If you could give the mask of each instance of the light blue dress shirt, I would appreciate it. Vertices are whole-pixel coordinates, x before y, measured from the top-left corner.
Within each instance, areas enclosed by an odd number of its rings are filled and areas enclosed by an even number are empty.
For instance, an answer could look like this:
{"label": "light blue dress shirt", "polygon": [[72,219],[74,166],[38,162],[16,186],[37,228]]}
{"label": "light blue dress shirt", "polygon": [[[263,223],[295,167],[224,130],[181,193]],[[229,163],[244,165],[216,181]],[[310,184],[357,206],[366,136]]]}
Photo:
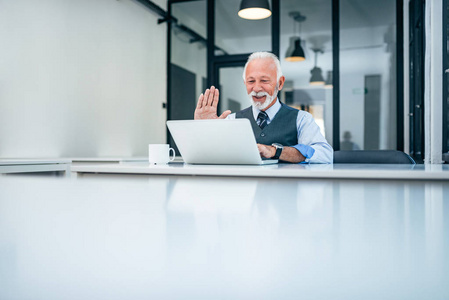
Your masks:
{"label": "light blue dress shirt", "polygon": [[[333,148],[328,143],[322,134],[321,134],[319,126],[318,126],[310,113],[300,110],[299,109],[296,122],[297,126],[297,133],[298,145],[290,146],[295,148],[307,159],[302,163],[333,163]],[[275,104],[265,111],[269,118],[266,125],[270,124],[281,107],[279,99]],[[257,123],[257,117],[260,111],[260,110],[252,106],[252,110],[254,119]],[[229,119],[235,119],[235,113],[233,113],[226,118]]]}

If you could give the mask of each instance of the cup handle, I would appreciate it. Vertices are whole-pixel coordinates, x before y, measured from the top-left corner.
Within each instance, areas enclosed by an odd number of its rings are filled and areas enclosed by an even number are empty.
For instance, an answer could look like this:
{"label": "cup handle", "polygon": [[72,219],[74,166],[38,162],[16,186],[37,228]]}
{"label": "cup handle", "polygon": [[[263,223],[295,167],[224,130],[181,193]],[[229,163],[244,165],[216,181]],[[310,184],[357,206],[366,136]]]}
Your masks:
{"label": "cup handle", "polygon": [[173,153],[173,155],[170,159],[170,161],[173,161],[175,158],[175,154],[176,156],[175,151],[173,148],[169,148],[169,157],[170,155],[170,151],[174,152]]}

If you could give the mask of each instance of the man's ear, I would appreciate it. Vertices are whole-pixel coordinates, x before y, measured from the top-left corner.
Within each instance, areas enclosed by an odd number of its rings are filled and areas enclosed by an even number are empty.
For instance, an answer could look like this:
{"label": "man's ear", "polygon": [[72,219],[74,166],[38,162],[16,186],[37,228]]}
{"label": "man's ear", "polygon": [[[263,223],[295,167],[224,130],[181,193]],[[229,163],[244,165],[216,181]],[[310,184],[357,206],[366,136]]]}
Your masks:
{"label": "man's ear", "polygon": [[281,76],[278,82],[279,89],[278,87],[279,92],[281,89],[282,91],[283,86],[285,82],[285,77],[283,76]]}

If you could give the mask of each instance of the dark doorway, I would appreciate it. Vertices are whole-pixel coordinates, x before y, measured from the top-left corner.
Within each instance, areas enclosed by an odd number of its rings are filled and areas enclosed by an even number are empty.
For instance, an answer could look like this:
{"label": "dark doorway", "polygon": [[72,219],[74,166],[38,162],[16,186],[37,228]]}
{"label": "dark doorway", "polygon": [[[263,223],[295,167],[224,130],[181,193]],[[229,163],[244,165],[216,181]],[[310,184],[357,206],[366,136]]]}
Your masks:
{"label": "dark doorway", "polygon": [[[174,64],[170,64],[170,94],[168,112],[168,120],[180,120],[193,119],[194,111],[196,103],[195,95],[196,79],[196,75],[189,71]],[[174,148],[178,156],[179,152],[173,140],[172,136],[168,133],[168,139],[170,146]]]}
{"label": "dark doorway", "polygon": [[370,75],[365,77],[365,84],[364,107],[364,150],[378,150],[380,145],[379,143],[380,139],[380,109],[381,87],[381,75]]}
{"label": "dark doorway", "polygon": [[424,62],[425,48],[424,41],[425,25],[424,20],[425,4],[425,0],[411,0],[409,3],[410,22],[409,20],[410,44],[410,102],[410,109],[409,113],[410,121],[410,154],[418,163],[422,163],[424,158],[424,71]]}

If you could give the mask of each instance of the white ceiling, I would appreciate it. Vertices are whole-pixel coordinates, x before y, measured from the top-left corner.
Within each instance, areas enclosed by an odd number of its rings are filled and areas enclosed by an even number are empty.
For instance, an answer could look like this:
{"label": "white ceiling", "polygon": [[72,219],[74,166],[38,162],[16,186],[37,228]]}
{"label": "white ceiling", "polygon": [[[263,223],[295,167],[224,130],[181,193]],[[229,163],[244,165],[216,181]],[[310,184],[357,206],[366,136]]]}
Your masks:
{"label": "white ceiling", "polygon": [[[365,27],[373,27],[381,25],[386,25],[394,22],[395,16],[395,0],[379,0],[375,1],[361,0],[340,0],[340,28],[345,29]],[[292,11],[298,11],[307,17],[306,21],[302,23],[302,32],[314,32],[331,31],[332,17],[332,0],[280,0],[281,14],[281,34],[293,34],[293,21],[287,14]],[[225,39],[240,36],[265,36],[271,25],[271,18],[253,21],[241,19],[237,14],[241,0],[216,0],[216,30],[220,37]],[[174,4],[182,7],[183,12],[191,17],[201,24],[206,24],[206,16],[205,11],[206,1],[200,0]]]}
{"label": "white ceiling", "polygon": [[[303,80],[307,85],[310,72],[314,65],[314,55],[310,48],[319,48],[325,51],[319,58],[318,64],[325,72],[332,69],[331,35],[332,31],[332,0],[280,0],[281,16],[281,41],[280,57],[284,74],[288,79]],[[378,54],[384,51],[384,36],[389,25],[395,25],[395,0],[340,0],[340,44],[341,52],[340,60],[346,67],[354,70],[362,68],[372,70],[377,69],[380,63],[370,58],[374,57],[374,52]],[[249,20],[241,19],[237,14],[241,0],[216,0],[216,43],[230,54],[248,53],[256,50],[269,49],[271,36],[271,17],[264,20]],[[174,4],[174,11],[178,12],[182,20],[193,26],[205,37],[207,28],[206,1],[200,0]],[[287,15],[293,11],[297,11],[306,16],[306,20],[301,24],[301,35],[306,53],[306,61],[299,63],[289,63],[282,60],[288,45],[288,40],[294,33],[293,19]],[[363,54],[353,49],[369,48]],[[251,44],[248,52],[248,43]]]}

